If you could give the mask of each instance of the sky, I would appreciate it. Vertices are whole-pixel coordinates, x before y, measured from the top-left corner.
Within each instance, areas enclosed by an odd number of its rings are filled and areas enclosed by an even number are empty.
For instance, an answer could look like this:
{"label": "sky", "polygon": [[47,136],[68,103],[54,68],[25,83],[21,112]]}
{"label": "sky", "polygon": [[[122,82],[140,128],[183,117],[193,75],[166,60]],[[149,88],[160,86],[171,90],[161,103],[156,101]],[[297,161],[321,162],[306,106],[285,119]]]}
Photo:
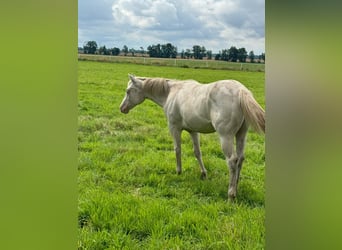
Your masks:
{"label": "sky", "polygon": [[218,53],[221,49],[228,49],[232,46],[239,48],[244,47],[248,52],[252,51],[257,55],[265,52],[265,0],[95,0],[78,0],[78,46],[82,47],[88,41],[96,41],[99,46],[105,46],[109,48],[117,47],[121,49],[125,44],[130,48],[139,49],[143,47],[145,51],[149,45],[172,43],[180,51],[193,48],[193,44],[203,46],[214,53]]}

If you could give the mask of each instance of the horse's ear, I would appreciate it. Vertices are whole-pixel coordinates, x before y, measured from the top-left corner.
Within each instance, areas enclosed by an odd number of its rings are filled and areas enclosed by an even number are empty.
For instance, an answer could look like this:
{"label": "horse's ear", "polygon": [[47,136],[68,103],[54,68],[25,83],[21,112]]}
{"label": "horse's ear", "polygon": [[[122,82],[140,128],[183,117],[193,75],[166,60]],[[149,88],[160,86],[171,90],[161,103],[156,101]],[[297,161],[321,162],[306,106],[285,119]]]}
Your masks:
{"label": "horse's ear", "polygon": [[141,85],[141,81],[132,74],[128,74],[129,77],[132,83],[138,87],[142,86]]}
{"label": "horse's ear", "polygon": [[130,80],[134,81],[132,80],[135,79],[135,76],[132,74],[128,74],[128,78],[129,76]]}

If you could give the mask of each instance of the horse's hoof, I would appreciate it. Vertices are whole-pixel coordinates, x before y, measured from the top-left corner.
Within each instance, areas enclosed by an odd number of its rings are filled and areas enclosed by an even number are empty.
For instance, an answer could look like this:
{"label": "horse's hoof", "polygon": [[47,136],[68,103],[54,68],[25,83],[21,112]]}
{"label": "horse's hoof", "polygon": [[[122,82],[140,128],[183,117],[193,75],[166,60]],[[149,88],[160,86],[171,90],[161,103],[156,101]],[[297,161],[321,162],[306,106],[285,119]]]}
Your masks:
{"label": "horse's hoof", "polygon": [[228,200],[231,201],[235,201],[236,200],[236,196],[228,195]]}
{"label": "horse's hoof", "polygon": [[229,190],[228,195],[228,200],[230,201],[234,201],[236,198],[236,192],[232,190]]}
{"label": "horse's hoof", "polygon": [[201,175],[201,179],[203,180],[207,178],[207,173],[206,172],[202,172]]}

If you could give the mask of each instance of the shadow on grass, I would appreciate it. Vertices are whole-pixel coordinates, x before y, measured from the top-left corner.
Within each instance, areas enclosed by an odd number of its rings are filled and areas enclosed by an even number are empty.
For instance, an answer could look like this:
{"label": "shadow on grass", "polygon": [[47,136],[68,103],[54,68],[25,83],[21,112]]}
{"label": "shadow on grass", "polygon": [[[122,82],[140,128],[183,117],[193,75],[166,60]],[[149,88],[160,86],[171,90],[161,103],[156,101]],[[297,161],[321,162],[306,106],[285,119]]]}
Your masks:
{"label": "shadow on grass", "polygon": [[234,203],[239,205],[243,205],[247,206],[251,208],[260,207],[264,207],[265,205],[264,195],[262,192],[255,190],[250,184],[242,182],[239,183],[239,184],[237,192],[237,196],[233,201],[229,200],[228,199],[227,188],[228,190],[228,182],[222,183],[226,187],[224,191],[220,190],[219,196],[220,198],[225,200],[229,203]]}
{"label": "shadow on grass", "polygon": [[[187,188],[192,188],[195,195],[217,201],[222,200],[228,201],[228,196],[227,192],[228,188],[228,180],[229,178],[227,174],[223,174],[217,177],[217,173],[211,176],[209,172],[207,179],[202,180],[200,174],[192,172],[185,175],[182,180]],[[239,183],[236,199],[233,202],[238,204],[245,205],[252,208],[257,207],[265,207],[264,192],[255,188],[252,184],[242,178]]]}
{"label": "shadow on grass", "polygon": [[[139,169],[143,172],[139,172],[139,186],[143,187],[142,191],[146,194],[153,195],[158,197],[173,198],[180,198],[185,195],[192,197],[196,196],[200,199],[204,198],[207,200],[223,202],[222,201],[228,202],[228,197],[227,193],[229,176],[227,172],[225,172],[225,168],[218,168],[209,170],[208,166],[208,177],[204,181],[201,177],[201,174],[197,166],[184,168],[182,174],[178,175],[173,167],[166,167],[162,168],[154,167],[148,168],[144,167]],[[243,178],[241,178],[239,184],[237,197],[234,202],[235,203],[247,206],[252,208],[265,206],[264,195],[264,191],[255,186],[256,183],[250,181]]]}

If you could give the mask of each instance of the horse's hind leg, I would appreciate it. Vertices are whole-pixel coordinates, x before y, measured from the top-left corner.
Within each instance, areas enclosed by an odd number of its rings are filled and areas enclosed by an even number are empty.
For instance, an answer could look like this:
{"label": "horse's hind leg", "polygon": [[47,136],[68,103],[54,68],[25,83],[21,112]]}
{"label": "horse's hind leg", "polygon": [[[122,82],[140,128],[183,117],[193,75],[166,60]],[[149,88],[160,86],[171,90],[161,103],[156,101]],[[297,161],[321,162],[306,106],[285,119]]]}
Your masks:
{"label": "horse's hind leg", "polygon": [[237,182],[238,172],[237,167],[238,157],[237,157],[235,152],[234,151],[234,136],[232,135],[224,135],[220,134],[221,147],[225,155],[229,170],[229,177],[228,198],[233,200],[236,196],[237,190]]}
{"label": "horse's hind leg", "polygon": [[237,177],[237,185],[238,185],[240,174],[241,168],[242,170],[242,166],[244,159],[244,150],[246,141],[246,137],[248,129],[248,126],[246,122],[244,122],[236,135],[236,150],[238,159],[237,160],[237,172],[238,170]]}
{"label": "horse's hind leg", "polygon": [[205,168],[203,163],[202,156],[200,149],[199,137],[199,133],[193,132],[191,133],[190,134],[193,142],[193,146],[195,157],[196,157],[201,169],[201,178],[206,178],[207,174],[207,170]]}

